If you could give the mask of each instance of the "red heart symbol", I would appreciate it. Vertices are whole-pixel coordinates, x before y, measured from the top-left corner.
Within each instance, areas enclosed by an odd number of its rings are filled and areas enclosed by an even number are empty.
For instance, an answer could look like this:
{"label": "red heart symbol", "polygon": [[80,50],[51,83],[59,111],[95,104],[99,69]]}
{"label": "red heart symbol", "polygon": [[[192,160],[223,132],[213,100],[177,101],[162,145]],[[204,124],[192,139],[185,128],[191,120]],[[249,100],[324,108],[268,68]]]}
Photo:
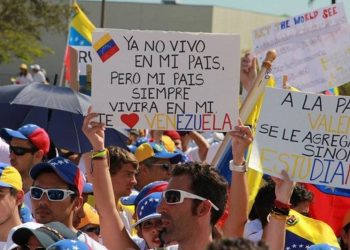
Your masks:
{"label": "red heart symbol", "polygon": [[124,123],[130,128],[134,127],[138,122],[139,121],[139,117],[138,114],[134,113],[130,113],[132,114],[122,114],[121,117],[122,122]]}

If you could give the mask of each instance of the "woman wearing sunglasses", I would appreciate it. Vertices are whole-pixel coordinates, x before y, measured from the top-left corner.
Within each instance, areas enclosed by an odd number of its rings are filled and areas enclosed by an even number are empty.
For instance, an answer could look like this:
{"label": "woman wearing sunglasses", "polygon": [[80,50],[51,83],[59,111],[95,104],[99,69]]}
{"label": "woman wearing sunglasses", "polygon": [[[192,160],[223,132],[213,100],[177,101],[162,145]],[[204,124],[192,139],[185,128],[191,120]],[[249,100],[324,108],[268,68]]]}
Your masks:
{"label": "woman wearing sunglasses", "polygon": [[156,210],[162,196],[162,192],[156,192],[148,195],[141,200],[138,204],[136,210],[137,218],[137,222],[133,225],[137,230],[138,236],[141,238],[133,238],[134,241],[139,242],[138,244],[141,250],[158,248],[163,246],[159,236],[161,229],[161,216]]}

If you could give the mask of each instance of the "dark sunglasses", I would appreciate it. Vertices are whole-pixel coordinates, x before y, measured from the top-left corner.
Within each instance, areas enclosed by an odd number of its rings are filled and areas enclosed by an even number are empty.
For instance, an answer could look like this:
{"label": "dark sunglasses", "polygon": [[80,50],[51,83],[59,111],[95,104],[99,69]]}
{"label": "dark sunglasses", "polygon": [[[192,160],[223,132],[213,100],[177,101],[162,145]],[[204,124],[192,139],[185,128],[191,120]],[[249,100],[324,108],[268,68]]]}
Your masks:
{"label": "dark sunglasses", "polygon": [[47,196],[50,201],[61,201],[65,199],[70,195],[75,194],[75,192],[71,190],[59,189],[45,189],[38,187],[30,187],[30,195],[32,199],[36,200],[40,200],[45,192]]}
{"label": "dark sunglasses", "polygon": [[[183,203],[183,202],[185,198],[201,200],[202,201],[208,200],[208,199],[182,190],[170,189],[163,192],[162,196],[167,204],[176,204]],[[214,209],[218,211],[219,211],[219,208],[215,205],[209,200],[209,201]]]}
{"label": "dark sunglasses", "polygon": [[12,146],[10,146],[9,149],[10,149],[10,153],[14,153],[16,155],[21,156],[27,153],[34,153],[39,150],[35,148],[27,148]]}
{"label": "dark sunglasses", "polygon": [[100,227],[91,227],[81,230],[86,233],[88,232],[95,233],[97,235],[101,234],[100,233]]}

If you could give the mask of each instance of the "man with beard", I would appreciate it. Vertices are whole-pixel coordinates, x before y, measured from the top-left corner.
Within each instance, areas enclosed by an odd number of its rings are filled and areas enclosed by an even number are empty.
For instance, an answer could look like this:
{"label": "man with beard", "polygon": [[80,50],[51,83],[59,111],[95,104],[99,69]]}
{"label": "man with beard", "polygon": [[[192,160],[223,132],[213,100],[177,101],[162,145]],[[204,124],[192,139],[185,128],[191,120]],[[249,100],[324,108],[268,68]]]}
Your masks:
{"label": "man with beard", "polygon": [[40,163],[34,166],[30,171],[30,175],[34,181],[32,186],[30,189],[30,194],[32,202],[32,210],[36,221],[43,224],[55,221],[61,222],[76,233],[79,240],[88,244],[91,249],[107,249],[100,244],[92,239],[86,234],[75,229],[73,223],[74,214],[81,208],[83,200],[82,195],[84,183],[83,174],[76,165],[67,159],[62,157],[56,157],[45,163]]}

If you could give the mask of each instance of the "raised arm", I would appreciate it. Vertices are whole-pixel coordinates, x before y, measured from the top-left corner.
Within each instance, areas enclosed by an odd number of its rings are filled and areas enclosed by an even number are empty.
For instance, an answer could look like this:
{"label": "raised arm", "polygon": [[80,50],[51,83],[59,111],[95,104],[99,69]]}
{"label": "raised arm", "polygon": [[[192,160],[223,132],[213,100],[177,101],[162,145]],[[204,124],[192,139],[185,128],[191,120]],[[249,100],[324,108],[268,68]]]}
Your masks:
{"label": "raised arm", "polygon": [[286,222],[289,211],[290,203],[290,198],[293,192],[294,184],[289,177],[287,173],[283,170],[281,173],[281,179],[273,177],[275,184],[275,192],[276,198],[275,203],[269,216],[270,222],[265,226],[263,234],[263,238],[269,246],[271,250],[277,250],[284,249],[285,243],[285,238]]}
{"label": "raised arm", "polygon": [[227,237],[243,237],[244,227],[248,218],[248,190],[246,173],[247,169],[245,163],[245,153],[250,144],[253,140],[253,136],[251,131],[249,127],[243,125],[240,119],[237,126],[236,126],[234,131],[230,132],[232,139],[232,149],[233,159],[230,163],[230,168],[232,172],[232,180],[230,189],[229,200],[229,213],[228,218],[224,226],[224,235]]}
{"label": "raised arm", "polygon": [[91,112],[91,107],[87,116],[85,117],[82,130],[90,142],[93,149],[92,156],[97,154],[96,158],[92,157],[91,170],[94,189],[95,203],[99,214],[101,230],[101,233],[104,245],[109,249],[117,250],[134,249],[138,249],[138,248],[131,239],[125,228],[117,210],[114,197],[111,179],[109,173],[109,158],[105,149],[104,141],[105,135],[105,126],[92,120],[99,115]]}

